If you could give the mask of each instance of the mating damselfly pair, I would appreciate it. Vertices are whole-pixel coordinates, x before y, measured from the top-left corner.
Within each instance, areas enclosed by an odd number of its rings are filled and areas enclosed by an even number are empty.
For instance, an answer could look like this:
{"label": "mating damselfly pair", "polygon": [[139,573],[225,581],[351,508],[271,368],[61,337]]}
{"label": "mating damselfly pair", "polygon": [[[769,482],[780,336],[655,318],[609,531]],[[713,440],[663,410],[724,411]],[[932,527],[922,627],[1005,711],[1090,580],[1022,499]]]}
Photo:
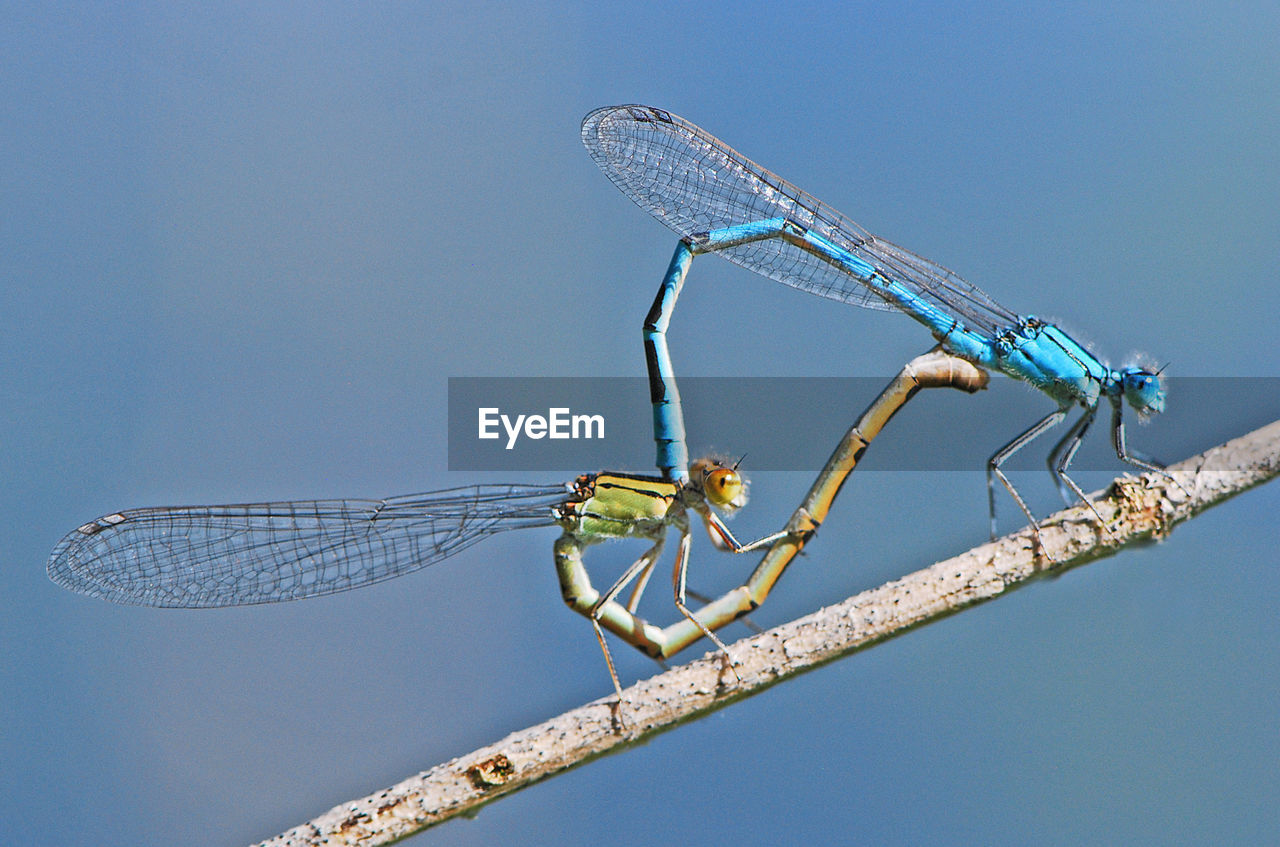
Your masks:
{"label": "mating damselfly pair", "polygon": [[[981,388],[990,369],[1031,383],[1054,399],[1058,407],[1002,447],[988,462],[989,509],[995,534],[995,479],[1004,485],[1026,515],[1043,550],[1036,520],[1001,468],[1010,456],[1065,419],[1074,405],[1084,410],[1050,453],[1050,469],[1062,488],[1089,503],[1066,472],[1104,396],[1112,405],[1112,439],[1119,458],[1149,470],[1159,466],[1127,451],[1121,410],[1126,400],[1141,416],[1162,411],[1165,393],[1158,373],[1140,366],[1112,370],[1051,323],[1009,311],[949,270],[875,236],[694,125],[660,109],[630,105],[596,110],[582,124],[582,140],[601,169],[628,196],[676,232],[680,240],[643,329],[660,476],[604,472],[582,475],[566,486],[478,485],[383,500],[332,500],[127,510],[106,516],[73,530],[56,546],[49,564],[50,577],[68,588],[117,602],[159,606],[200,607],[270,603],[348,590],[419,570],[504,529],[559,526],[554,556],[565,603],[591,620],[620,698],[621,689],[602,630],[607,629],[655,658],[668,656],[704,635],[725,651],[713,631],[756,607],[825,517],[843,481],[880,428],[922,387]],[[746,544],[738,543],[716,512],[736,510],[745,500],[745,486],[735,467],[710,458],[689,464],[680,399],[665,335],[693,256],[715,252],[746,268],[809,292],[871,308],[903,311],[927,326],[941,349],[912,361],[846,434],[786,528]],[[687,607],[685,586],[691,544],[690,511],[699,517],[718,546],[739,553],[769,548],[762,561],[742,585],[695,611]],[[679,536],[671,585],[680,620],[663,630],[636,615],[637,605],[672,528]],[[591,586],[581,554],[602,540],[631,537],[651,542],[645,552],[603,593]],[[625,604],[616,598],[633,585]]]}

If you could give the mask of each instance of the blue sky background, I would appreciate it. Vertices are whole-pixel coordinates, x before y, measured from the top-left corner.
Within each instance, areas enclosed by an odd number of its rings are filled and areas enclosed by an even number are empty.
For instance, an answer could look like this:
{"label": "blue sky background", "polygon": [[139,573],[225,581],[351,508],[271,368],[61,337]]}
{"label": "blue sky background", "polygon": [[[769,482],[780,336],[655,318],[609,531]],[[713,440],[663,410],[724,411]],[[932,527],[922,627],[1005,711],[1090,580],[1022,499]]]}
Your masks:
{"label": "blue sky background", "polygon": [[[1280,241],[1280,72],[1275,4],[1095,3],[1050,9],[1022,4],[620,4],[167,4],[6,4],[0,43],[0,402],[6,414],[0,453],[0,816],[12,844],[241,844],[267,835],[610,690],[590,627],[560,604],[546,530],[500,536],[424,573],[346,595],[272,607],[192,612],[117,607],[61,591],[43,575],[47,553],[66,531],[100,514],[136,505],[399,494],[503,477],[446,472],[446,379],[451,376],[642,376],[639,328],[674,243],[668,232],[619,195],[578,143],[579,119],[600,104],[650,102],[693,120],[877,232],[956,269],[1013,309],[1056,319],[1113,362],[1144,351],[1181,376],[1280,376],[1275,275]],[[417,837],[411,844],[665,842],[768,844],[807,841],[898,844],[1267,843],[1280,838],[1276,488],[1272,485],[1205,514],[1160,544],[1134,550],[908,634]],[[695,263],[670,336],[679,373],[706,376],[889,376],[931,342],[916,323],[806,296],[711,258]],[[755,618],[774,625],[974,545],[987,531],[982,460],[1024,423],[992,419],[989,442],[954,445],[973,456],[973,473],[876,472],[873,449],[815,543]],[[805,475],[763,472],[734,531],[750,538],[778,527],[808,485]],[[904,439],[940,412],[983,416],[983,397],[948,405],[924,395],[884,436]],[[752,567],[697,547],[693,582],[708,591],[730,586]],[[594,552],[602,582],[639,551],[620,543]],[[1041,514],[1057,503],[1045,474],[1018,478]],[[656,672],[648,659],[615,650],[627,681]],[[650,444],[617,461],[645,471]],[[653,617],[670,614],[655,580]],[[853,416],[871,397],[839,398]]]}

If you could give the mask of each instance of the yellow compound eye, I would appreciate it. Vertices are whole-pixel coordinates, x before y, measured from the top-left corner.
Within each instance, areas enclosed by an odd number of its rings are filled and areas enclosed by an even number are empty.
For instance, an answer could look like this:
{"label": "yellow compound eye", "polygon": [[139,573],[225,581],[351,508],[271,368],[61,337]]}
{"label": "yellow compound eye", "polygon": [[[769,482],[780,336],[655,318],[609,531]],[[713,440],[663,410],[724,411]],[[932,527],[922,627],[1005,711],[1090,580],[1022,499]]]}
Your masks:
{"label": "yellow compound eye", "polygon": [[714,505],[721,507],[740,505],[734,502],[743,494],[743,480],[735,469],[721,467],[707,473],[704,479],[704,489],[706,498]]}

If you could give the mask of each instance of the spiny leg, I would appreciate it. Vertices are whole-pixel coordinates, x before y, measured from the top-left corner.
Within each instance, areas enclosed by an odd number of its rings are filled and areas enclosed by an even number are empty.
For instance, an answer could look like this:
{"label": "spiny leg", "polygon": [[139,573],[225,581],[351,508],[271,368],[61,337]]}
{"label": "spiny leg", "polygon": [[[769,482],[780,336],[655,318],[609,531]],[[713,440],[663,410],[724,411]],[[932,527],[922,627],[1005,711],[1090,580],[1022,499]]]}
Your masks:
{"label": "spiny leg", "polygon": [[1059,463],[1068,446],[1074,441],[1083,439],[1085,430],[1091,425],[1092,419],[1090,415],[1086,414],[1081,416],[1069,429],[1065,435],[1058,441],[1050,452],[1046,460],[1049,471],[1065,505],[1069,506],[1073,505],[1072,491],[1061,478],[1058,472]]}
{"label": "spiny leg", "polygon": [[994,482],[993,475],[998,478],[1015,500],[1029,521],[1037,541],[1047,557],[1053,559],[1049,555],[1040,532],[1038,522],[1021,496],[1001,469],[1002,464],[1028,444],[1048,430],[1057,425],[1065,418],[1067,411],[1065,406],[1049,414],[1008,443],[989,459],[987,477],[991,523],[991,536],[993,540],[997,537]]}
{"label": "spiny leg", "polygon": [[729,529],[717,514],[708,510],[702,513],[708,532],[716,546],[735,554],[750,552],[773,543],[779,539],[790,535],[789,531],[785,530],[773,533],[744,545],[738,542]]}
{"label": "spiny leg", "polygon": [[626,607],[628,612],[634,614],[653,571],[656,561],[656,557],[640,574],[630,594]]}
{"label": "spiny leg", "polygon": [[1071,427],[1066,438],[1056,446],[1049,456],[1051,460],[1063,445],[1067,445],[1057,462],[1051,465],[1050,470],[1055,479],[1065,483],[1071,490],[1090,510],[1107,536],[1114,539],[1114,534],[1101,514],[1079,486],[1066,472],[1096,415],[1096,406],[1086,410],[1079,420]]}
{"label": "spiny leg", "polygon": [[[775,542],[792,534],[789,530],[776,532],[744,545],[740,543],[716,513],[705,508],[699,510],[708,533],[717,548],[735,554],[751,552],[761,548],[770,546]],[[687,555],[682,571],[677,571],[673,578],[676,582],[676,605],[686,619],[690,621],[704,634],[709,636],[720,648],[724,656],[728,657],[727,648],[711,633],[711,629],[691,613],[686,607],[684,602],[686,595],[705,605],[712,601],[706,596],[687,588],[686,580],[687,570]],[[763,630],[743,615],[740,620],[757,634]],[[729,666],[732,671],[731,660]]]}
{"label": "spiny leg", "polygon": [[712,630],[694,616],[685,604],[687,567],[692,538],[686,523],[681,529],[681,537],[673,572],[673,585],[675,597],[675,605],[684,617],[698,627],[702,634],[715,644],[720,651],[726,665],[740,683],[741,679],[734,667],[726,645],[716,636]]}
{"label": "spiny leg", "polygon": [[591,622],[600,647],[604,656],[609,674],[617,696],[617,701],[619,705],[623,702],[623,697],[621,685],[606,641],[604,637],[603,631],[598,621],[595,617],[590,617]]}
{"label": "spiny leg", "polygon": [[[779,539],[787,536],[789,532],[785,530],[771,534],[744,545],[740,543],[716,513],[706,510],[701,512],[709,534],[717,547],[736,554],[750,552],[772,544]],[[650,561],[647,567],[640,573],[626,605],[627,611],[634,614],[649,580],[657,559]]]}
{"label": "spiny leg", "polygon": [[605,658],[609,673],[620,703],[623,698],[621,684],[599,621],[600,613],[604,606],[611,601],[640,573],[648,573],[660,555],[665,542],[665,536],[660,536],[650,548],[628,567],[615,583],[601,596],[591,608],[588,615]]}
{"label": "spiny leg", "polygon": [[1121,403],[1119,398],[1112,398],[1112,435],[1113,445],[1118,457],[1124,462],[1147,471],[1158,473],[1176,485],[1190,498],[1190,492],[1168,472],[1163,465],[1147,457],[1132,453],[1127,450]]}

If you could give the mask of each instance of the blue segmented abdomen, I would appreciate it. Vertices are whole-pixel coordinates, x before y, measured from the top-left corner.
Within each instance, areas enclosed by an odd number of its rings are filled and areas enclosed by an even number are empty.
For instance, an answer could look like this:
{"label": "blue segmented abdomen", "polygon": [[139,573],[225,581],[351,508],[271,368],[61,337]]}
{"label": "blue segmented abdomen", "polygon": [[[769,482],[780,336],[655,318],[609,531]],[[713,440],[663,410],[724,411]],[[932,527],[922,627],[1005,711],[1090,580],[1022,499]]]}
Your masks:
{"label": "blue segmented abdomen", "polygon": [[968,329],[954,317],[904,286],[877,274],[867,283],[893,304],[929,328],[945,349],[980,366],[997,371],[1034,385],[1062,404],[1081,404],[1091,408],[1097,404],[1100,393],[1116,381],[1113,372],[1058,327],[1029,317],[992,339]]}

